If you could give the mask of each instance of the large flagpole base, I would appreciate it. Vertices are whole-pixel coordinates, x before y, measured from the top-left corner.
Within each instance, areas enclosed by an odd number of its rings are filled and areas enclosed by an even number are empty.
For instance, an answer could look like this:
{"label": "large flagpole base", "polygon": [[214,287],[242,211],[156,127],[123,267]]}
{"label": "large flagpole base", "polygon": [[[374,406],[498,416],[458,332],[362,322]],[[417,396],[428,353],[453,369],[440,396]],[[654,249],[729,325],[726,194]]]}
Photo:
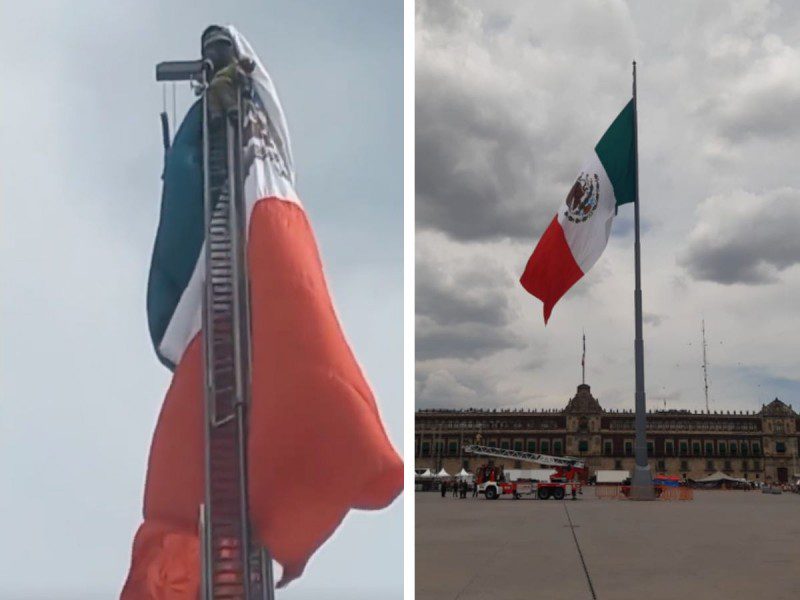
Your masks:
{"label": "large flagpole base", "polygon": [[636,465],[633,474],[631,482],[629,499],[634,500],[655,500],[656,498],[652,475],[649,466],[643,466]]}

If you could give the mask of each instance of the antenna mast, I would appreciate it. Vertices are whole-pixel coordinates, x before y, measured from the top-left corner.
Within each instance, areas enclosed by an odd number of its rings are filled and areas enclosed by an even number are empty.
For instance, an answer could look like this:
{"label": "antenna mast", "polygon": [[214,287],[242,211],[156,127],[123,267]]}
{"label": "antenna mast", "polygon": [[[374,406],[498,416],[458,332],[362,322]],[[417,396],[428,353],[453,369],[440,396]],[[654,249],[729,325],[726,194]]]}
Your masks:
{"label": "antenna mast", "polygon": [[701,323],[702,337],[703,363],[704,384],[705,396],[705,402],[706,412],[709,413],[708,379],[707,374],[707,347],[705,335],[704,318]]}

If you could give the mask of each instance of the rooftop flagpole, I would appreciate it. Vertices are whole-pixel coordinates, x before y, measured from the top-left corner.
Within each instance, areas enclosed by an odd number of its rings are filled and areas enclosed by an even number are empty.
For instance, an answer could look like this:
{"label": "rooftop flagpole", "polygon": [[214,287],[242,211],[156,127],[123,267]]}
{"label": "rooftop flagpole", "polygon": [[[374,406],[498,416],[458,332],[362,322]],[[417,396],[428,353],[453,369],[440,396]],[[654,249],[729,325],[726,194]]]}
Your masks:
{"label": "rooftop flagpole", "polygon": [[586,347],[585,330],[583,331],[582,340],[583,348],[581,365],[582,367],[582,384],[585,384],[585,367]]}
{"label": "rooftop flagpole", "polygon": [[635,466],[632,478],[630,498],[640,500],[651,500],[655,498],[652,476],[647,459],[646,428],[646,405],[644,381],[641,272],[640,242],[639,193],[638,132],[637,84],[636,61],[633,61],[634,150],[635,184],[634,219],[635,240],[634,244],[635,264],[635,291],[634,295],[635,311]]}

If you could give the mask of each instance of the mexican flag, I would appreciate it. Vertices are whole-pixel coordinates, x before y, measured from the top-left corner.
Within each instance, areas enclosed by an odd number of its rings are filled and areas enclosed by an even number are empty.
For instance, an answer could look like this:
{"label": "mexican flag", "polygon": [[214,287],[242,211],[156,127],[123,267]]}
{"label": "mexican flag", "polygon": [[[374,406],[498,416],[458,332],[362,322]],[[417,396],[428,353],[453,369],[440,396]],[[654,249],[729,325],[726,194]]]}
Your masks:
{"label": "mexican flag", "polygon": [[544,319],[546,324],[556,303],[596,262],[607,245],[613,218],[619,205],[636,201],[635,114],[633,98],[617,116],[584,163],[564,202],[540,239],[528,261],[520,280],[525,289],[543,302]]}
{"label": "mexican flag", "polygon": [[[250,514],[255,537],[280,565],[283,585],[300,575],[313,552],[331,536],[350,509],[377,509],[387,506],[403,489],[403,463],[386,433],[370,387],[343,333],[330,296],[311,224],[295,190],[295,174],[286,122],[273,82],[249,44],[233,27],[228,28],[240,56],[250,57],[257,65],[252,75],[256,97],[246,116],[249,138],[245,141],[252,160],[246,176],[245,193],[248,226],[247,257],[251,299],[252,403],[249,413],[248,457]],[[205,275],[202,152],[202,102],[190,108],[166,157],[161,211],[148,284],[147,311],[150,331],[158,358],[174,372],[157,422],[150,451],[144,494],[143,519],[134,538],[131,564],[121,600],[198,598],[200,579],[199,505],[204,501],[204,404],[202,322],[201,314]]]}

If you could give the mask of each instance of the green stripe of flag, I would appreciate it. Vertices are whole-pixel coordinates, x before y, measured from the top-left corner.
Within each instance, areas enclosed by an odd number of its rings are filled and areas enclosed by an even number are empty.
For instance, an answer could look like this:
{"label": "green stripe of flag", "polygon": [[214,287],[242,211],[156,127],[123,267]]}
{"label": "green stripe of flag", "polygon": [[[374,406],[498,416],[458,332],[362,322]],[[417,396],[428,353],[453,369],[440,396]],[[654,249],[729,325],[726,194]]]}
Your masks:
{"label": "green stripe of flag", "polygon": [[147,291],[147,314],[150,333],[157,355],[163,364],[172,370],[175,366],[160,353],[159,347],[184,291],[188,285],[201,251],[204,235],[203,177],[202,166],[202,102],[198,101],[191,108],[184,119],[167,154],[159,225],[154,246]]}
{"label": "green stripe of flag", "polygon": [[595,151],[605,170],[613,187],[617,206],[635,201],[636,173],[635,159],[634,110],[633,100],[631,100],[614,120],[595,147]]}

